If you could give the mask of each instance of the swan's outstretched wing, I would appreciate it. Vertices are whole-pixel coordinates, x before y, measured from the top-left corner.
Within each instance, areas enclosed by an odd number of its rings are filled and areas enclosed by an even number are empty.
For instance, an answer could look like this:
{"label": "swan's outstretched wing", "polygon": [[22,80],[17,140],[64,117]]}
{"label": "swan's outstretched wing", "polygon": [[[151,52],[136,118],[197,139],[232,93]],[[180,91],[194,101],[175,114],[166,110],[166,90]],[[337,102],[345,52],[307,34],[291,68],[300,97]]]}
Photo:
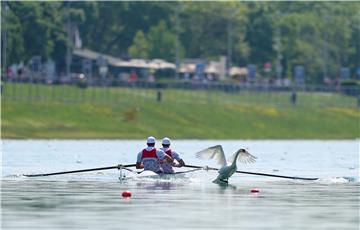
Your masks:
{"label": "swan's outstretched wing", "polygon": [[239,162],[247,164],[248,163],[254,163],[256,161],[256,157],[250,154],[247,150],[243,149],[239,149],[238,151],[233,154],[229,160],[229,162],[233,162],[235,160],[234,158],[238,155],[237,159]]}
{"label": "swan's outstretched wing", "polygon": [[213,159],[217,160],[217,163],[222,166],[226,165],[226,160],[223,149],[221,145],[215,145],[217,146],[210,147],[201,151],[197,152],[196,155],[197,158],[209,160],[207,159]]}

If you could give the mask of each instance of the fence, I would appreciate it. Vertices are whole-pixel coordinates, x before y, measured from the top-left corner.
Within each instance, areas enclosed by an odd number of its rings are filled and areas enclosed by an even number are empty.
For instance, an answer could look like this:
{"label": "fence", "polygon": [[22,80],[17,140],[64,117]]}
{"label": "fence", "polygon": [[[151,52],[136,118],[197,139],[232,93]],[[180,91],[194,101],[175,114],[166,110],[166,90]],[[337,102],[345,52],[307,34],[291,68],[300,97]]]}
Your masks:
{"label": "fence", "polygon": [[283,107],[289,106],[324,107],[360,107],[360,91],[359,87],[341,87],[341,88],[317,86],[287,87],[281,87],[254,85],[241,85],[214,83],[208,84],[172,83],[156,83],[141,82],[125,84],[125,83],[114,86],[95,86],[87,87],[81,84],[73,85],[65,84],[53,85],[55,84],[34,83],[2,82],[1,90],[2,100],[28,101],[29,102],[35,101],[73,103],[90,103],[113,104],[155,103],[190,103],[209,104],[214,103],[248,105],[259,105]]}

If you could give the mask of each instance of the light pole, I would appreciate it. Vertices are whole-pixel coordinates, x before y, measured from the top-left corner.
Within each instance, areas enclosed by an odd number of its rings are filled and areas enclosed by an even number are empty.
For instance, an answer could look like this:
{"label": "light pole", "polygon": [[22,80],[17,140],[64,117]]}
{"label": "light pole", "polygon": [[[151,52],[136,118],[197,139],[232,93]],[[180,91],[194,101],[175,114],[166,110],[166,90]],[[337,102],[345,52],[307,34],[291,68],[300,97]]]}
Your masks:
{"label": "light pole", "polygon": [[227,65],[226,72],[228,76],[230,73],[230,69],[232,66],[232,52],[233,34],[233,18],[235,17],[236,11],[235,9],[230,9],[229,15],[230,15],[227,22]]}
{"label": "light pole", "polygon": [[277,54],[276,63],[276,74],[277,82],[281,85],[283,84],[282,80],[283,70],[282,61],[283,57],[282,50],[281,36],[282,38],[281,29],[281,19],[289,13],[284,13],[277,11],[277,18],[278,22],[275,24],[277,25],[276,32],[276,37],[275,46]]}
{"label": "light pole", "polygon": [[177,80],[179,77],[179,67],[180,63],[179,50],[179,18],[180,4],[182,3],[178,2],[176,9],[175,18],[175,28],[176,32],[175,45],[175,62],[176,65],[175,76]]}
{"label": "light pole", "polygon": [[233,25],[232,24],[232,18],[229,18],[228,21],[227,30],[228,28],[227,47],[227,75],[231,74],[230,73],[230,69],[232,65],[232,31],[233,33],[232,29]]}
{"label": "light pole", "polygon": [[282,77],[282,73],[283,69],[282,64],[282,58],[283,58],[281,50],[282,49],[281,38],[281,27],[280,22],[282,16],[283,16],[279,11],[278,13],[278,19],[276,31],[276,49],[277,53],[276,64],[276,72],[277,82],[281,84],[282,84],[282,80],[281,82]]}
{"label": "light pole", "polygon": [[72,33],[70,17],[70,9],[69,11],[70,6],[70,2],[67,2],[66,9],[67,27],[67,37],[66,48],[67,46],[66,55],[66,74],[68,79],[70,76],[70,70],[72,55],[72,44],[71,37]]}
{"label": "light pole", "polygon": [[328,58],[328,46],[327,42],[328,38],[328,35],[326,27],[328,19],[329,18],[327,14],[325,12],[323,15],[324,26],[325,24],[324,28],[323,49],[323,82],[326,78],[327,80],[328,72],[327,66]]}
{"label": "light pole", "polygon": [[6,64],[7,56],[6,58],[7,52],[7,35],[6,16],[6,12],[8,9],[8,7],[5,1],[2,1],[1,3],[1,7],[3,12],[2,13],[2,18],[1,16],[2,21],[3,35],[3,41],[2,46],[3,54],[1,60],[1,67],[3,72],[2,74],[4,73],[6,76],[6,70],[7,62]]}

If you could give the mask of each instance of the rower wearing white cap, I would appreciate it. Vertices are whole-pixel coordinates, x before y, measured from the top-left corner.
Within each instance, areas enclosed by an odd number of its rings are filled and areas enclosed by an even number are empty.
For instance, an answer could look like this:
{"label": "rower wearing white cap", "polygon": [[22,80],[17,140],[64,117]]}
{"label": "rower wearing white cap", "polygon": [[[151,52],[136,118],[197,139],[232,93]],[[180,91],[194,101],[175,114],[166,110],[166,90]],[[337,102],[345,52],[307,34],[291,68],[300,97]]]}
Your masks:
{"label": "rower wearing white cap", "polygon": [[178,162],[177,164],[173,163],[164,162],[163,161],[162,166],[164,173],[174,173],[173,166],[176,167],[181,167],[185,165],[184,161],[180,158],[179,154],[171,149],[170,148],[171,141],[168,137],[164,137],[162,141],[162,146],[164,147],[160,148],[160,149],[166,153],[166,155],[170,156],[171,157]]}
{"label": "rower wearing white cap", "polygon": [[152,171],[156,173],[163,173],[163,171],[161,167],[161,162],[167,162],[171,164],[173,162],[173,158],[164,153],[163,151],[155,148],[155,146],[156,138],[151,136],[147,138],[147,145],[148,147],[139,152],[137,156],[136,167],[138,169],[144,168],[144,170],[148,170]]}

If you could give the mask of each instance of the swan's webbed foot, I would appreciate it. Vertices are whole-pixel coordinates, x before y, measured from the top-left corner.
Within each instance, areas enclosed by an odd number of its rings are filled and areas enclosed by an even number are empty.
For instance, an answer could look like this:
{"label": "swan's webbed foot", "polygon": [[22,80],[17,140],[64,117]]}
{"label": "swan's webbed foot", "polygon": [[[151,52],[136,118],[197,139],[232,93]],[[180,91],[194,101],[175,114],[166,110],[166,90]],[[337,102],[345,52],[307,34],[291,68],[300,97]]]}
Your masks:
{"label": "swan's webbed foot", "polygon": [[228,179],[220,179],[221,182],[228,184]]}

